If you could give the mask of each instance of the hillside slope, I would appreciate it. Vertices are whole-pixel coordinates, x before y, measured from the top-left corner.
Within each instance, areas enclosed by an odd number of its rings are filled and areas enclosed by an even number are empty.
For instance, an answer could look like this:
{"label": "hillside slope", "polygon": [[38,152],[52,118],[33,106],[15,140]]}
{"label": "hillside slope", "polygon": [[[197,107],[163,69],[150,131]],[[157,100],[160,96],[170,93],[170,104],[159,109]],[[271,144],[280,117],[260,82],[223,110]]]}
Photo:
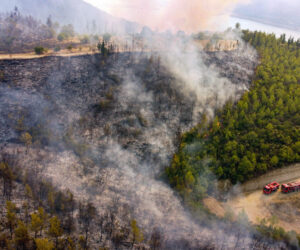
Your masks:
{"label": "hillside slope", "polygon": [[[132,219],[136,219],[144,234],[145,242],[149,240],[152,231],[155,226],[162,232],[167,249],[174,249],[174,245],[187,244],[196,249],[211,245],[219,244],[217,240],[213,240],[216,234],[208,227],[202,227],[191,221],[177,196],[159,177],[164,167],[168,165],[177,145],[180,133],[194,124],[197,113],[201,105],[208,109],[213,109],[219,104],[223,88],[237,96],[249,85],[256,63],[256,57],[250,57],[246,50],[203,54],[204,62],[198,69],[203,71],[203,78],[199,85],[206,95],[198,104],[196,94],[192,92],[186,93],[183,88],[184,82],[170,72],[158,55],[145,53],[123,53],[112,55],[107,58],[100,55],[71,57],[46,57],[41,59],[0,61],[1,79],[0,104],[1,102],[0,138],[1,155],[10,156],[21,170],[18,174],[37,173],[29,175],[40,180],[51,181],[58,190],[70,190],[76,200],[87,200],[93,203],[100,215],[113,210],[116,217],[116,228],[127,225]],[[97,236],[90,238],[89,245],[112,247],[110,241],[97,242]],[[231,236],[229,244],[235,244],[235,230],[225,232]],[[217,78],[212,78],[212,69],[219,72]],[[220,230],[217,237],[223,237],[224,231]],[[93,235],[99,232],[99,228],[93,228]],[[125,210],[130,212],[124,216]]]}
{"label": "hillside slope", "polygon": [[73,24],[77,32],[84,33],[103,33],[107,32],[114,33],[131,33],[138,28],[137,24],[116,18],[104,12],[81,0],[9,0],[1,0],[0,12],[8,12],[13,10],[16,5],[21,13],[26,15],[30,15],[37,19],[38,19],[45,23],[48,17],[51,16],[54,21],[58,21],[62,25]]}
{"label": "hillside slope", "polygon": [[237,103],[229,102],[218,112],[213,122],[209,123],[203,118],[200,124],[189,132],[183,135],[178,153],[174,156],[172,164],[167,170],[167,174],[173,187],[180,192],[185,199],[196,206],[202,198],[209,194],[217,194],[219,190],[215,185],[214,179],[230,180],[234,184],[256,177],[270,170],[289,164],[299,162],[300,158],[299,125],[300,93],[299,80],[300,56],[299,58],[300,44],[290,40],[276,39],[274,35],[268,35],[264,33],[244,31],[244,39],[257,48],[261,57],[261,63],[256,70],[256,76],[250,89]]}

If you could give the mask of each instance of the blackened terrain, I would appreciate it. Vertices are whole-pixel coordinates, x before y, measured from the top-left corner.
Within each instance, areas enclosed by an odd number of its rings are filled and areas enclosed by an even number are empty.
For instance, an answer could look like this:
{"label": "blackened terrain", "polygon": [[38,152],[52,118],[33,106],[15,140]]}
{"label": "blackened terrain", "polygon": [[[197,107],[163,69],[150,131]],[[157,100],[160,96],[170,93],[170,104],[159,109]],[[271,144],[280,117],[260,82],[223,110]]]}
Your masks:
{"label": "blackened terrain", "polygon": [[[2,160],[18,173],[18,184],[10,199],[15,200],[19,208],[22,203],[22,183],[28,184],[33,191],[42,189],[39,181],[52,183],[40,197],[41,203],[48,213],[53,213],[50,191],[52,186],[56,192],[69,190],[73,194],[76,201],[89,201],[95,206],[99,221],[86,224],[90,237],[80,240],[77,236],[86,232],[79,220],[70,230],[76,244],[87,244],[92,247],[128,248],[131,244],[137,247],[147,244],[152,237],[158,237],[154,229],[158,228],[166,245],[172,248],[170,244],[194,247],[217,246],[219,241],[213,237],[223,237],[234,235],[226,244],[237,245],[234,230],[226,233],[220,228],[213,236],[209,227],[202,228],[192,221],[173,192],[159,177],[164,167],[168,166],[179,142],[180,134],[195,125],[195,107],[199,102],[195,94],[183,92],[180,87],[183,83],[170,73],[167,66],[163,64],[160,55],[143,53],[122,53],[105,57],[100,55],[71,57],[49,57],[27,60],[0,60],[0,136]],[[257,58],[238,51],[202,54],[205,66],[219,72],[219,77],[227,77],[236,87],[237,98],[250,85]],[[56,203],[60,220],[65,224],[64,214],[59,212],[66,199],[63,195]],[[213,109],[217,102],[213,94],[201,110],[208,108]],[[144,237],[138,234],[134,221],[143,229]],[[198,83],[205,88],[210,82]],[[74,211],[80,211],[80,205],[75,205]],[[4,204],[7,194],[0,200]],[[30,176],[31,181],[26,181],[25,176]],[[101,222],[105,216],[105,227]],[[199,234],[203,235],[199,242]],[[47,235],[44,230],[41,235]],[[7,159],[14,159],[11,163]],[[219,93],[217,88],[214,93]]]}

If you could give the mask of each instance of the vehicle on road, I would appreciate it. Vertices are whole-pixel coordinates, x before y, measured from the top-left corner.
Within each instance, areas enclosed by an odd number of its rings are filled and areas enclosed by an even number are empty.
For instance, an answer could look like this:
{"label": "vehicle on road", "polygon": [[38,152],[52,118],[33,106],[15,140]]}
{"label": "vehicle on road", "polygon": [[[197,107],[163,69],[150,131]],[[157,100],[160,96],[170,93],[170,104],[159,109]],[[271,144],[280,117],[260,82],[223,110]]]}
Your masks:
{"label": "vehicle on road", "polygon": [[295,182],[284,184],[281,185],[281,192],[283,193],[287,193],[300,191],[300,180],[299,182]]}
{"label": "vehicle on road", "polygon": [[270,194],[277,191],[279,189],[280,185],[280,184],[276,182],[272,182],[272,183],[266,185],[263,189],[263,193],[266,194]]}

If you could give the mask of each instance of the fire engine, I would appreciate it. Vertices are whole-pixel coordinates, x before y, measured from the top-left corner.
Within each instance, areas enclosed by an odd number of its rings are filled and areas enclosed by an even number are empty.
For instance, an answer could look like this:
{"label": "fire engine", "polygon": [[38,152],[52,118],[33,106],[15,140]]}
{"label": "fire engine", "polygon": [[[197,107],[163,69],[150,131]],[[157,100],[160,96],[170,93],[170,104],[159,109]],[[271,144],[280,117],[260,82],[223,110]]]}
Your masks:
{"label": "fire engine", "polygon": [[295,182],[284,184],[281,185],[281,192],[286,193],[295,192],[300,191],[300,180],[299,182]]}
{"label": "fire engine", "polygon": [[268,184],[264,187],[263,192],[265,194],[271,194],[271,193],[276,191],[278,190],[280,186],[279,183],[275,182],[271,182],[273,183]]}

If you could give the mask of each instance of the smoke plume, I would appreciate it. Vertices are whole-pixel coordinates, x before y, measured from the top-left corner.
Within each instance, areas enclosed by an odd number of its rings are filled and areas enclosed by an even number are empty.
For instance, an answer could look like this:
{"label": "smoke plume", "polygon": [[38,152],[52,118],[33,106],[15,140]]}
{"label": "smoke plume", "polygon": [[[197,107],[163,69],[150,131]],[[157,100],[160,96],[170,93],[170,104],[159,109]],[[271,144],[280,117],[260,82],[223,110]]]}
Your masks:
{"label": "smoke plume", "polygon": [[215,27],[216,20],[229,14],[234,7],[239,3],[244,3],[249,1],[247,0],[191,0],[187,1],[181,0],[154,1],[142,0],[124,0],[121,4],[117,1],[113,1],[111,9],[112,14],[146,25],[155,30],[163,31],[168,29],[173,31],[182,30],[189,33],[205,29],[214,29]]}

